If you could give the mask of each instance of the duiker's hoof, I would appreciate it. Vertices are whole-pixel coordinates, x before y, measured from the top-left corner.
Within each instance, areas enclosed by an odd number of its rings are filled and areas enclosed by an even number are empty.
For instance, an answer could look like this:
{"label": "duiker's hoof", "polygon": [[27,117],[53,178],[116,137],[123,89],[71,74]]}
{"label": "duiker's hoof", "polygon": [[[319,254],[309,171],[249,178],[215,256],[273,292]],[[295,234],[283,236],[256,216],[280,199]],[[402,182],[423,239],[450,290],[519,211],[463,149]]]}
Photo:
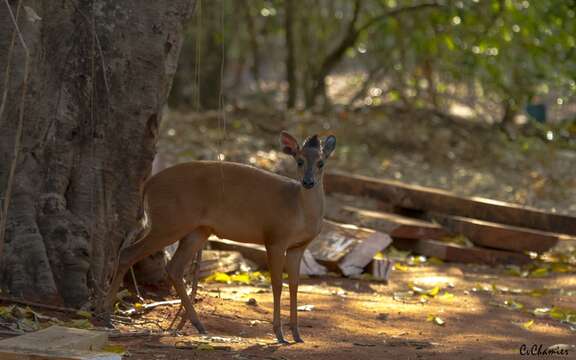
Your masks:
{"label": "duiker's hoof", "polygon": [[299,332],[298,328],[291,328],[292,332],[293,338],[296,343],[302,343],[304,342],[299,333]]}
{"label": "duiker's hoof", "polygon": [[194,323],[195,328],[197,329],[198,333],[203,335],[207,334],[207,332],[205,328],[202,323]]}

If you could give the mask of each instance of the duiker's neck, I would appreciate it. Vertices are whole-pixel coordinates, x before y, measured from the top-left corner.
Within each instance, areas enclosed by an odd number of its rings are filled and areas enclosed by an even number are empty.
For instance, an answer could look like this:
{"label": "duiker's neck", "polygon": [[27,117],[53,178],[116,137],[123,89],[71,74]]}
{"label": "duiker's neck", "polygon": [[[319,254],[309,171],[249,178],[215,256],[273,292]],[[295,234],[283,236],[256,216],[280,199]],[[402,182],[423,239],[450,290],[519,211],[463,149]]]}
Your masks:
{"label": "duiker's neck", "polygon": [[311,189],[306,189],[301,186],[300,189],[300,195],[302,203],[305,218],[312,220],[324,217],[324,193],[323,178],[320,178],[319,182]]}

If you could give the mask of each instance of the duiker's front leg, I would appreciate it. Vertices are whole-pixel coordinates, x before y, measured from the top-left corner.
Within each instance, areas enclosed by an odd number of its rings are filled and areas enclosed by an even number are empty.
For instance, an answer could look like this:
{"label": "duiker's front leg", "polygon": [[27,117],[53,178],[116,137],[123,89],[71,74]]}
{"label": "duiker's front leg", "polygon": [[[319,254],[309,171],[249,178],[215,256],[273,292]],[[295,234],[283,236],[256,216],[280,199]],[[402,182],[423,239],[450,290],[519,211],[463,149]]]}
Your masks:
{"label": "duiker's front leg", "polygon": [[285,264],[289,279],[290,301],[290,326],[294,341],[297,342],[303,342],[303,341],[299,333],[297,307],[297,299],[299,282],[300,266],[302,256],[307,246],[301,246],[296,248],[288,249],[286,253],[286,264]]}
{"label": "duiker's front leg", "polygon": [[287,343],[283,336],[281,320],[281,313],[280,308],[281,302],[282,280],[282,274],[284,266],[285,254],[285,248],[282,246],[274,245],[266,246],[267,254],[268,266],[270,273],[272,286],[274,306],[273,317],[273,329],[279,343]]}

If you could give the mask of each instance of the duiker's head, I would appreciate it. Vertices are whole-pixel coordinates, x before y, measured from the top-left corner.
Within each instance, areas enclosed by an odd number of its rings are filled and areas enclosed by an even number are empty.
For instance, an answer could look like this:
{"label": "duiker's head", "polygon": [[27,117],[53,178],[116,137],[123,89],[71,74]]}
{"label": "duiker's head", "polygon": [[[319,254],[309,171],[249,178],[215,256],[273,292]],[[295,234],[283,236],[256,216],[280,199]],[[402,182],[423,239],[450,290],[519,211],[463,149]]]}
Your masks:
{"label": "duiker's head", "polygon": [[309,136],[303,143],[301,148],[296,139],[286,132],[282,131],[280,138],[284,153],[293,156],[297,163],[298,169],[298,179],[305,189],[311,189],[319,182],[323,174],[324,166],[326,161],[334,150],[336,145],[336,138],[331,135],[325,138],[322,145],[317,135]]}

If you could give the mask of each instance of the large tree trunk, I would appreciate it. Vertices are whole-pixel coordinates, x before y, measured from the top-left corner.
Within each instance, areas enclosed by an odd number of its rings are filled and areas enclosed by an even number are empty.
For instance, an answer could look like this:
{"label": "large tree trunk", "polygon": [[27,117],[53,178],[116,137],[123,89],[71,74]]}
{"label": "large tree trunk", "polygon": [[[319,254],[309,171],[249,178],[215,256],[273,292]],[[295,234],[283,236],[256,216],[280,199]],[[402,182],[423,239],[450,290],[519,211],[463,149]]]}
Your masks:
{"label": "large tree trunk", "polygon": [[[150,172],[161,114],[176,69],[181,43],[183,22],[192,10],[193,0],[145,1],[80,0],[54,1],[26,0],[18,10],[18,1],[11,1],[12,11],[19,14],[18,23],[30,53],[30,71],[23,123],[24,130],[13,183],[8,181],[17,130],[19,94],[23,85],[25,55],[17,37],[11,60],[9,52],[14,30],[7,6],[0,2],[0,68],[3,74],[10,59],[12,68],[7,83],[1,78],[0,93],[8,89],[6,108],[0,119],[0,200],[10,201],[0,273],[2,289],[18,296],[79,306],[87,303],[92,296],[97,299],[105,293],[107,281],[115,269],[118,250],[125,237],[138,222],[140,201],[140,186]],[[10,185],[12,189],[11,199],[5,198]]]}

